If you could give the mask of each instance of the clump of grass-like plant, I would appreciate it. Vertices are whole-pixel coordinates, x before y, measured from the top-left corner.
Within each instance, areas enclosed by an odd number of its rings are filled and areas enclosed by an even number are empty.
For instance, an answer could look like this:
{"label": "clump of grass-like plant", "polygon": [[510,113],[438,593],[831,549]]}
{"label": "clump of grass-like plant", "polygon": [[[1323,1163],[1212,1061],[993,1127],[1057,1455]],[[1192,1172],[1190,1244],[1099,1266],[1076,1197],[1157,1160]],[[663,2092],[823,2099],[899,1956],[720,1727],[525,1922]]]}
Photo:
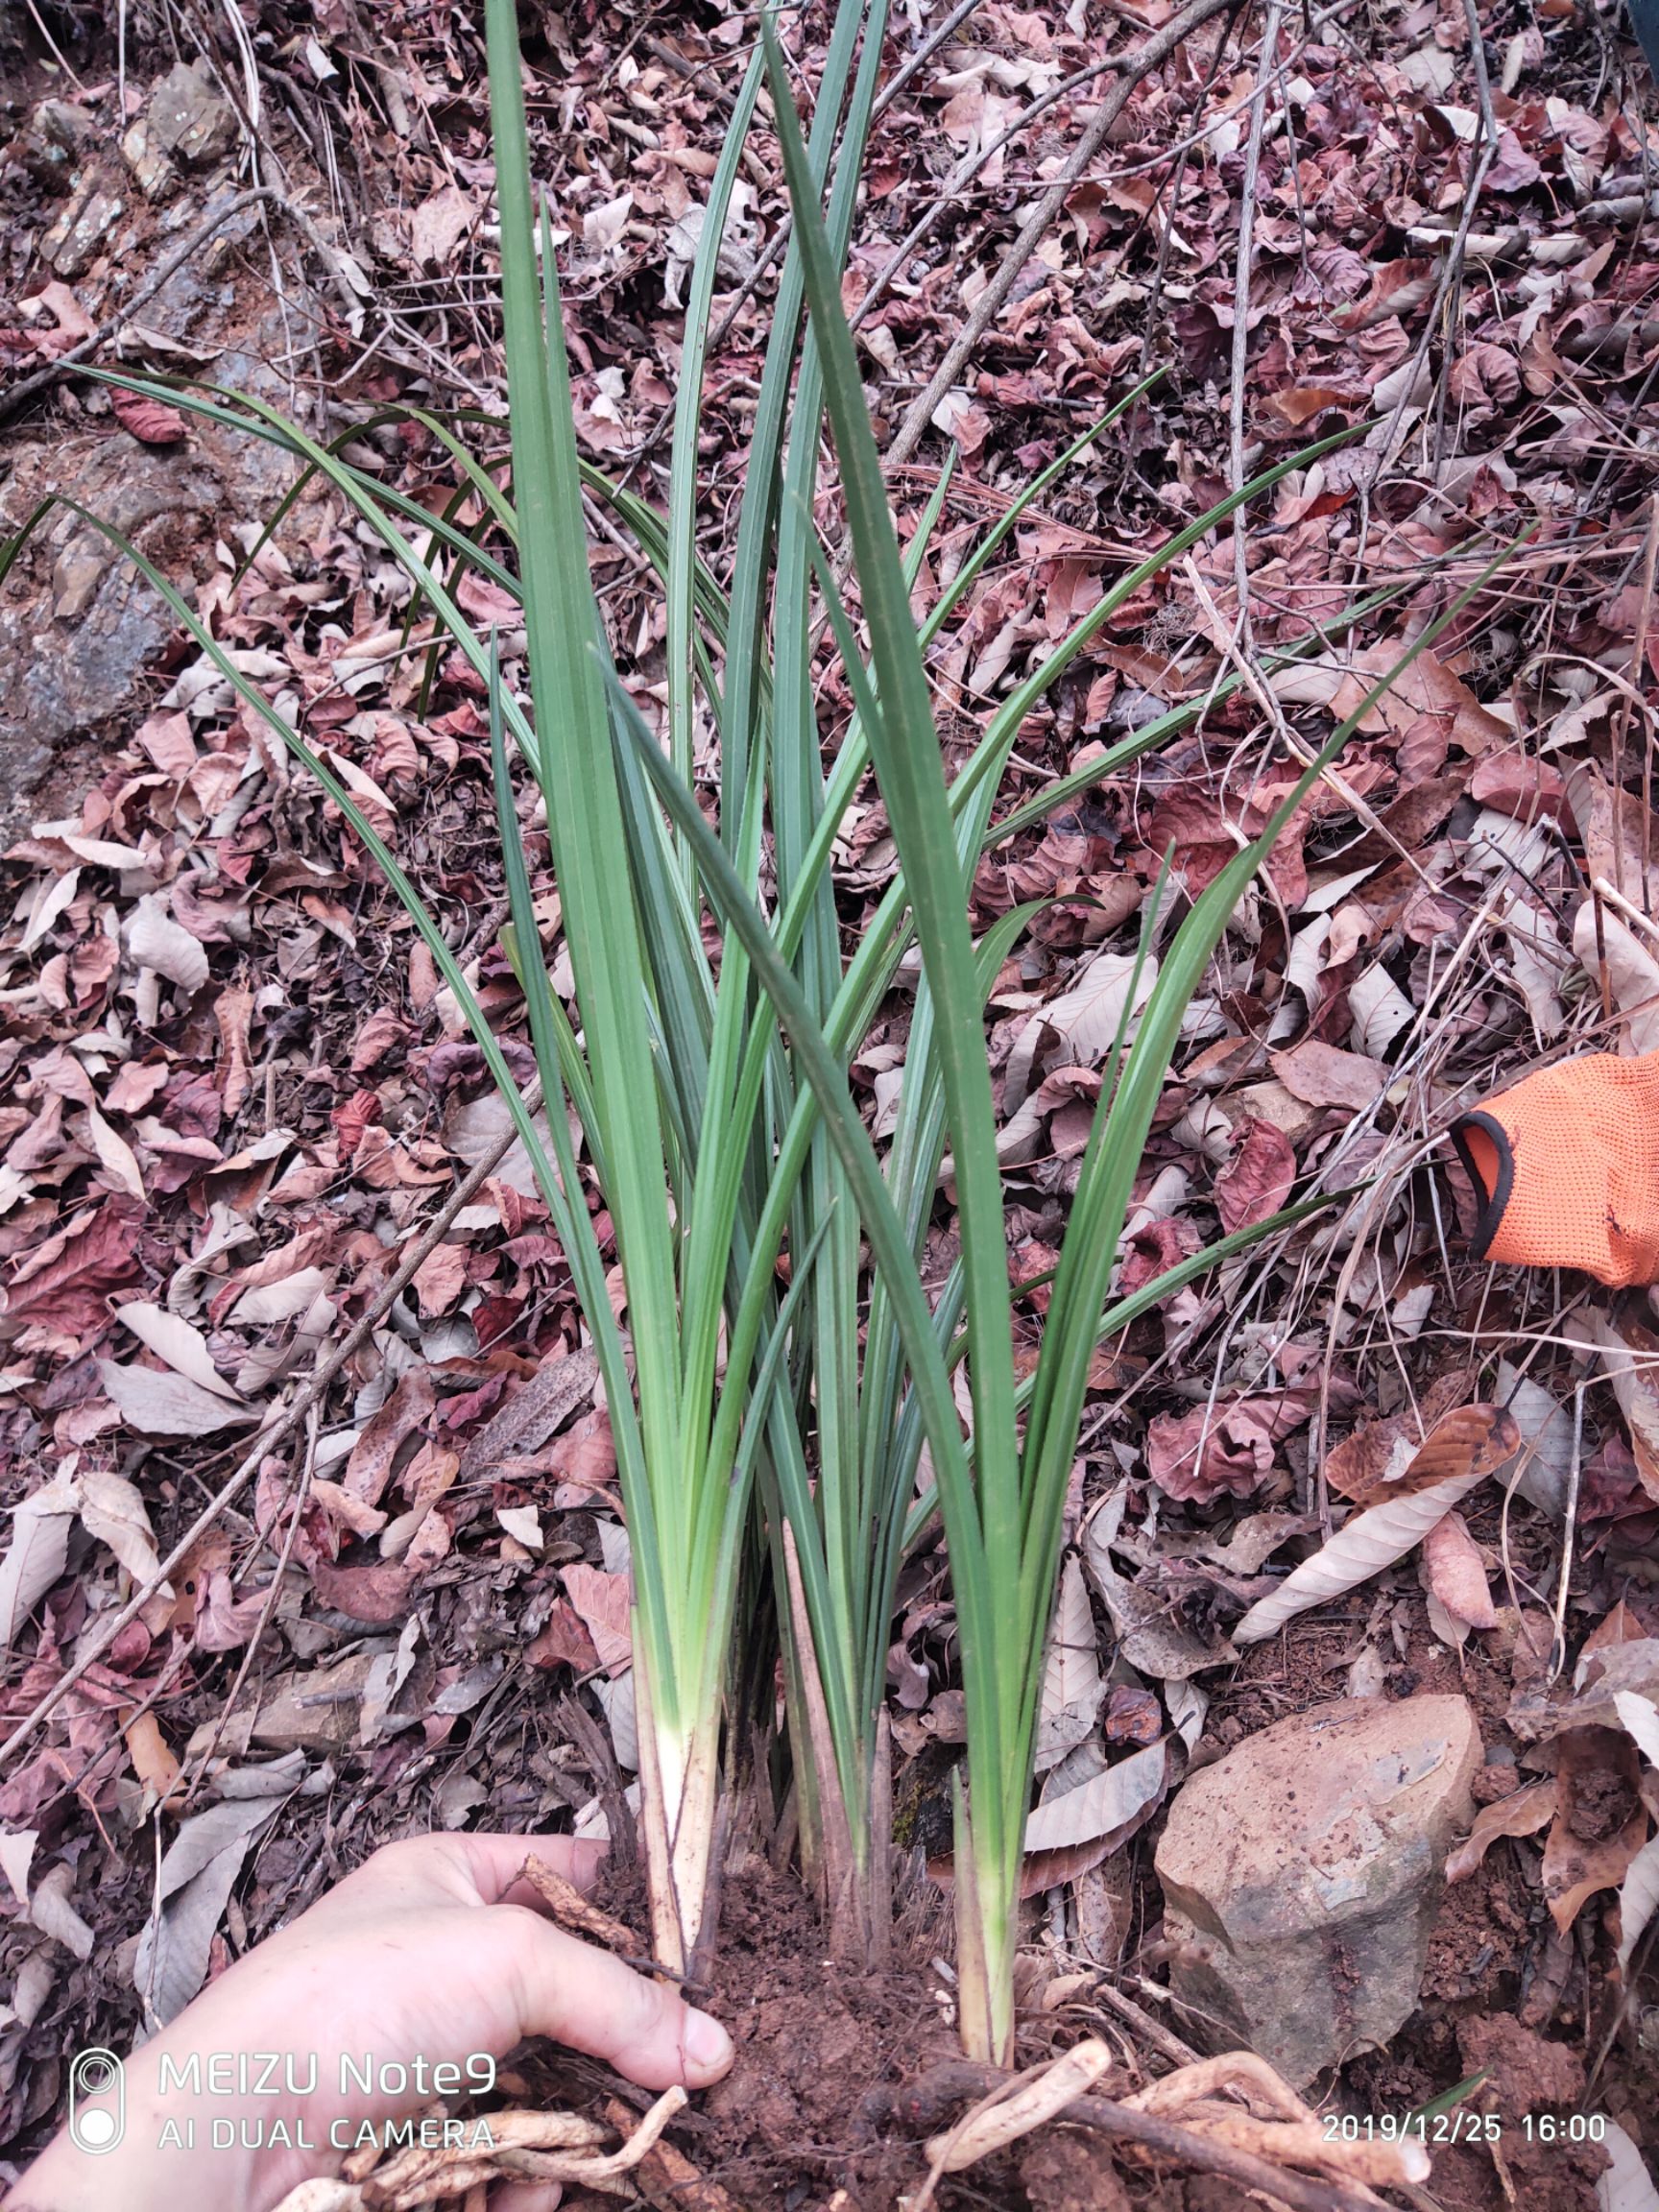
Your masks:
{"label": "clump of grass-like plant", "polygon": [[[775,1573],[804,1853],[842,1941],[878,1949],[885,1911],[881,1734],[884,1667],[900,1563],[937,1508],[943,1518],[958,1622],[969,1740],[955,1858],[963,2038],[976,2056],[1009,2056],[1019,1870],[1064,1503],[1095,1342],[1257,1232],[1226,1239],[1115,1307],[1106,1303],[1132,1185],[1182,1020],[1232,913],[1290,811],[1358,718],[1339,729],[1271,825],[1193,904],[1154,964],[1144,1008],[1109,1055],[1034,1373],[1018,1381],[983,1008],[997,972],[1040,906],[1019,907],[974,943],[967,892],[981,854],[1191,723],[1198,708],[1178,708],[993,825],[1003,771],[1029,712],[1134,590],[1319,445],[1229,497],[1117,583],[990,716],[964,767],[947,780],[925,655],[1033,500],[1106,424],[1097,424],[1012,502],[918,627],[910,595],[948,489],[942,478],[908,554],[900,555],[839,289],[886,23],[885,0],[841,0],[805,143],[769,27],[740,88],[689,285],[666,515],[583,465],[576,449],[550,227],[534,216],[514,0],[487,0],[512,438],[501,476],[475,458],[459,423],[413,410],[457,469],[456,499],[438,516],[254,400],[125,377],[132,387],[271,441],[331,484],[409,577],[408,650],[456,649],[489,687],[494,799],[511,920],[502,936],[520,986],[546,1112],[535,1117],[435,917],[341,779],[244,674],[158,571],[107,525],[239,695],[325,786],[414,920],[503,1094],[562,1241],[604,1377],[633,1551],[635,1675],[653,1942],[666,1965],[694,1973],[712,1935],[724,1725],[751,1538],[758,1534]],[[768,89],[795,221],[772,321],[729,581],[699,559],[696,507],[702,373],[721,231],[745,137]],[[584,494],[604,500],[659,577],[666,604],[666,715],[650,728],[615,670],[589,574]],[[913,945],[921,964],[895,1133],[879,1159],[854,1105],[846,1072]],[[830,860],[848,808],[872,768],[894,831],[900,873],[845,957]],[[553,990],[519,815],[542,803],[576,998],[573,1016]],[[519,698],[456,592],[469,570],[522,605],[529,693]],[[825,418],[836,456],[862,637],[813,521]],[[956,1192],[962,1259],[930,1306],[920,1264],[947,1151]],[[815,709],[818,624],[826,620],[855,710],[828,760]],[[589,1172],[614,1227],[625,1319],[619,1318],[583,1189]],[[717,827],[691,781],[700,716],[720,747]],[[973,1412],[965,1434],[951,1381],[962,1365]],[[934,1482],[917,1496],[925,1445]]]}

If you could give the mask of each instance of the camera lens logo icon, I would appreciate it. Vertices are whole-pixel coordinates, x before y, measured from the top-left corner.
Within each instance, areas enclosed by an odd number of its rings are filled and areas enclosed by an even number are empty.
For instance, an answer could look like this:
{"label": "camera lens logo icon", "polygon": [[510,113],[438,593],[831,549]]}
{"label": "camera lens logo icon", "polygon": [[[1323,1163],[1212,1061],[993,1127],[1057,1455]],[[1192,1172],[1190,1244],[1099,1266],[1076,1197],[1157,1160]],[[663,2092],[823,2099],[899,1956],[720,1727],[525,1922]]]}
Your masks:
{"label": "camera lens logo icon", "polygon": [[124,2061],[108,2049],[95,2048],[78,2052],[70,2065],[68,2130],[71,2141],[83,2152],[96,2156],[113,2151],[123,2139],[125,2125]]}

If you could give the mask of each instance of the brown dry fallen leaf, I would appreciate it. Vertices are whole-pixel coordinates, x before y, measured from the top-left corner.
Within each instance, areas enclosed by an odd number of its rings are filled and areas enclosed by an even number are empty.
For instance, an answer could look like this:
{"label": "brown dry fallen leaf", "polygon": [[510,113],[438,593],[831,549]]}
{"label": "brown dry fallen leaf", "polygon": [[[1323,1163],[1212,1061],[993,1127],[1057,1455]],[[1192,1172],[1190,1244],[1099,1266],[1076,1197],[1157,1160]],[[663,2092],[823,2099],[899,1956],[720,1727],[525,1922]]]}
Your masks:
{"label": "brown dry fallen leaf", "polygon": [[1535,1834],[1554,1816],[1558,1806],[1559,1785],[1556,1777],[1551,1776],[1523,1788],[1479,1810],[1469,1838],[1446,1860],[1445,1878],[1449,1884],[1464,1880],[1479,1866],[1492,1843],[1501,1838],[1520,1838]]}
{"label": "brown dry fallen leaf", "polygon": [[125,1729],[125,1739],[135,1775],[154,1794],[155,1802],[164,1805],[171,1797],[179,1782],[180,1770],[179,1762],[163,1738],[154,1714],[139,1714]]}
{"label": "brown dry fallen leaf", "polygon": [[1308,1037],[1289,1049],[1269,1053],[1270,1062],[1283,1086],[1296,1098],[1309,1105],[1360,1111],[1372,1105],[1392,1079],[1386,1064],[1364,1055],[1348,1051]]}
{"label": "brown dry fallen leaf", "polygon": [[[1520,1449],[1520,1431],[1512,1416],[1502,1407],[1470,1405],[1452,1408],[1435,1421],[1420,1443],[1416,1439],[1416,1424],[1409,1414],[1389,1417],[1357,1430],[1329,1453],[1324,1466],[1328,1486],[1359,1506],[1368,1507],[1473,1473],[1492,1473]],[[1424,1412],[1431,1413],[1431,1401],[1425,1399]]]}
{"label": "brown dry fallen leaf", "polygon": [[351,1450],[344,1479],[344,1488],[372,1505],[377,1503],[391,1476],[395,1460],[406,1438],[424,1428],[435,1408],[435,1391],[429,1369],[421,1365],[408,1370],[361,1432]]}
{"label": "brown dry fallen leaf", "polygon": [[562,1578],[565,1593],[592,1638],[601,1665],[613,1677],[624,1671],[633,1664],[630,1621],[631,1594],[630,1579],[626,1575],[607,1573],[578,1560],[563,1568]]}
{"label": "brown dry fallen leaf", "polygon": [[1310,1419],[1318,1392],[1309,1387],[1292,1387],[1274,1394],[1194,1407],[1185,1414],[1158,1416],[1149,1422],[1144,1448],[1150,1476],[1170,1498],[1207,1503],[1221,1495],[1249,1497],[1266,1480],[1274,1466],[1276,1443]]}
{"label": "brown dry fallen leaf", "polygon": [[590,1634],[568,1599],[562,1597],[556,1599],[544,1628],[526,1648],[524,1656],[531,1666],[547,1671],[567,1664],[579,1676],[599,1671],[599,1655]]}
{"label": "brown dry fallen leaf", "polygon": [[1659,1337],[1630,1320],[1620,1329],[1603,1313],[1589,1314],[1588,1331],[1599,1349],[1601,1361],[1623,1417],[1638,1479],[1649,1498],[1659,1501]]}
{"label": "brown dry fallen leaf", "polygon": [[436,1246],[417,1271],[414,1281],[422,1318],[435,1318],[449,1310],[465,1287],[469,1254],[466,1246],[445,1242]]}
{"label": "brown dry fallen leaf", "polygon": [[1422,1557],[1427,1586],[1455,1621],[1475,1629],[1491,1629],[1499,1624],[1481,1555],[1460,1513],[1453,1509],[1424,1537]]}
{"label": "brown dry fallen leaf", "polygon": [[131,435],[145,445],[164,445],[181,442],[186,434],[186,419],[177,408],[118,387],[111,387],[111,405],[116,419]]}
{"label": "brown dry fallen leaf", "polygon": [[1296,1175],[1295,1154],[1285,1133],[1266,1121],[1246,1116],[1238,1126],[1243,1133],[1232,1162],[1215,1177],[1213,1196],[1224,1229],[1229,1234],[1261,1221],[1286,1205]]}
{"label": "brown dry fallen leaf", "polygon": [[1545,1899],[1559,1933],[1566,1935],[1585,1902],[1599,1890],[1619,1887],[1647,1835],[1648,1817],[1641,1797],[1641,1764],[1635,1744],[1618,1728],[1588,1727],[1566,1731],[1557,1739],[1559,1800],[1545,1848],[1542,1874]]}

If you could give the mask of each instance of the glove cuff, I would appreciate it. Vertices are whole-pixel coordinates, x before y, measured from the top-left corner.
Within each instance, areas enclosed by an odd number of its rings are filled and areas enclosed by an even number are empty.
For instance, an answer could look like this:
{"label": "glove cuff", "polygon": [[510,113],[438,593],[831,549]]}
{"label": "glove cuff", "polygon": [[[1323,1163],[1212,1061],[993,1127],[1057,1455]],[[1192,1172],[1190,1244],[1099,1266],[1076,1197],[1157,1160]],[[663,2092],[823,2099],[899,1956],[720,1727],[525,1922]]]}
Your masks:
{"label": "glove cuff", "polygon": [[1450,1140],[1477,1193],[1479,1209],[1470,1247],[1473,1259],[1485,1261],[1511,1197],[1514,1179],[1514,1156],[1508,1134],[1495,1117],[1484,1111],[1474,1111],[1459,1118],[1449,1129]]}

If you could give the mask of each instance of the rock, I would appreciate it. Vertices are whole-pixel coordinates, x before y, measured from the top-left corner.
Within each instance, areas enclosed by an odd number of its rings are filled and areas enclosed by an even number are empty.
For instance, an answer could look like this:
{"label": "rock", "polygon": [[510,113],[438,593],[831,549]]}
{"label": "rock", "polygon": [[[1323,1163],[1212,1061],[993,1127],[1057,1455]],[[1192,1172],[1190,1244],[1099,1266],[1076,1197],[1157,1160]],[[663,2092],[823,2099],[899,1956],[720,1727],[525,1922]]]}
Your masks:
{"label": "rock", "polygon": [[53,197],[61,197],[69,190],[80,159],[94,148],[99,127],[91,113],[70,103],[48,98],[37,105],[9,153],[12,162],[22,167],[41,189]]}
{"label": "rock", "polygon": [[[107,738],[125,739],[124,718],[140,717],[160,687],[152,665],[180,631],[166,602],[90,522],[59,509],[39,527],[0,589],[0,851],[43,813],[67,811],[108,766]],[[114,426],[14,440],[11,473],[0,487],[0,538],[24,524],[43,498],[66,491],[136,542],[191,599],[211,560],[221,514],[243,520],[268,512],[294,482],[294,465],[276,447],[252,437],[193,419],[187,447],[144,447]],[[204,287],[191,266],[180,270],[145,311],[145,322],[211,360],[214,381],[258,395],[289,414],[302,406],[273,364],[286,344],[280,309],[252,325],[241,349],[220,347],[219,333],[248,300],[233,284]],[[301,531],[318,528],[326,501],[312,491],[290,524]],[[312,296],[296,288],[286,314],[301,329],[316,319]]]}
{"label": "rock", "polygon": [[1247,2043],[1300,2089],[1320,2071],[1390,2039],[1415,2008],[1448,1847],[1473,1817],[1472,1781],[1483,1756],[1474,1709],[1459,1695],[1430,1695],[1398,1701],[1347,1700],[1319,1707],[1271,1726],[1191,1776],[1173,1802],[1155,1863],[1166,1896],[1172,1986],[1222,2042]]}
{"label": "rock", "polygon": [[140,116],[121,139],[122,154],[141,192],[148,201],[157,204],[169,198],[178,190],[180,180],[180,174],[174,164],[156,145],[146,119]]}
{"label": "rock", "polygon": [[208,74],[198,66],[180,61],[156,87],[145,115],[147,148],[172,156],[187,166],[204,167],[228,152],[236,133],[236,118],[230,107],[215,88]]}
{"label": "rock", "polygon": [[41,238],[39,249],[42,257],[58,277],[71,282],[91,265],[107,235],[125,211],[122,200],[94,174],[71,199],[66,208]]}
{"label": "rock", "polygon": [[251,1732],[252,1742],[279,1750],[301,1749],[326,1752],[349,1746],[357,1740],[362,1696],[373,1663],[373,1653],[364,1651],[306,1675],[284,1675],[261,1705]]}
{"label": "rock", "polygon": [[[20,821],[15,803],[34,785],[68,739],[121,710],[132,699],[145,663],[168,642],[178,625],[161,598],[92,524],[64,509],[45,522],[0,595],[0,818],[9,830]],[[22,459],[4,501],[7,520],[24,521],[35,500],[60,484],[176,573],[178,551],[210,546],[224,489],[221,477],[202,454],[138,447],[131,438],[95,434],[63,439]]]}

